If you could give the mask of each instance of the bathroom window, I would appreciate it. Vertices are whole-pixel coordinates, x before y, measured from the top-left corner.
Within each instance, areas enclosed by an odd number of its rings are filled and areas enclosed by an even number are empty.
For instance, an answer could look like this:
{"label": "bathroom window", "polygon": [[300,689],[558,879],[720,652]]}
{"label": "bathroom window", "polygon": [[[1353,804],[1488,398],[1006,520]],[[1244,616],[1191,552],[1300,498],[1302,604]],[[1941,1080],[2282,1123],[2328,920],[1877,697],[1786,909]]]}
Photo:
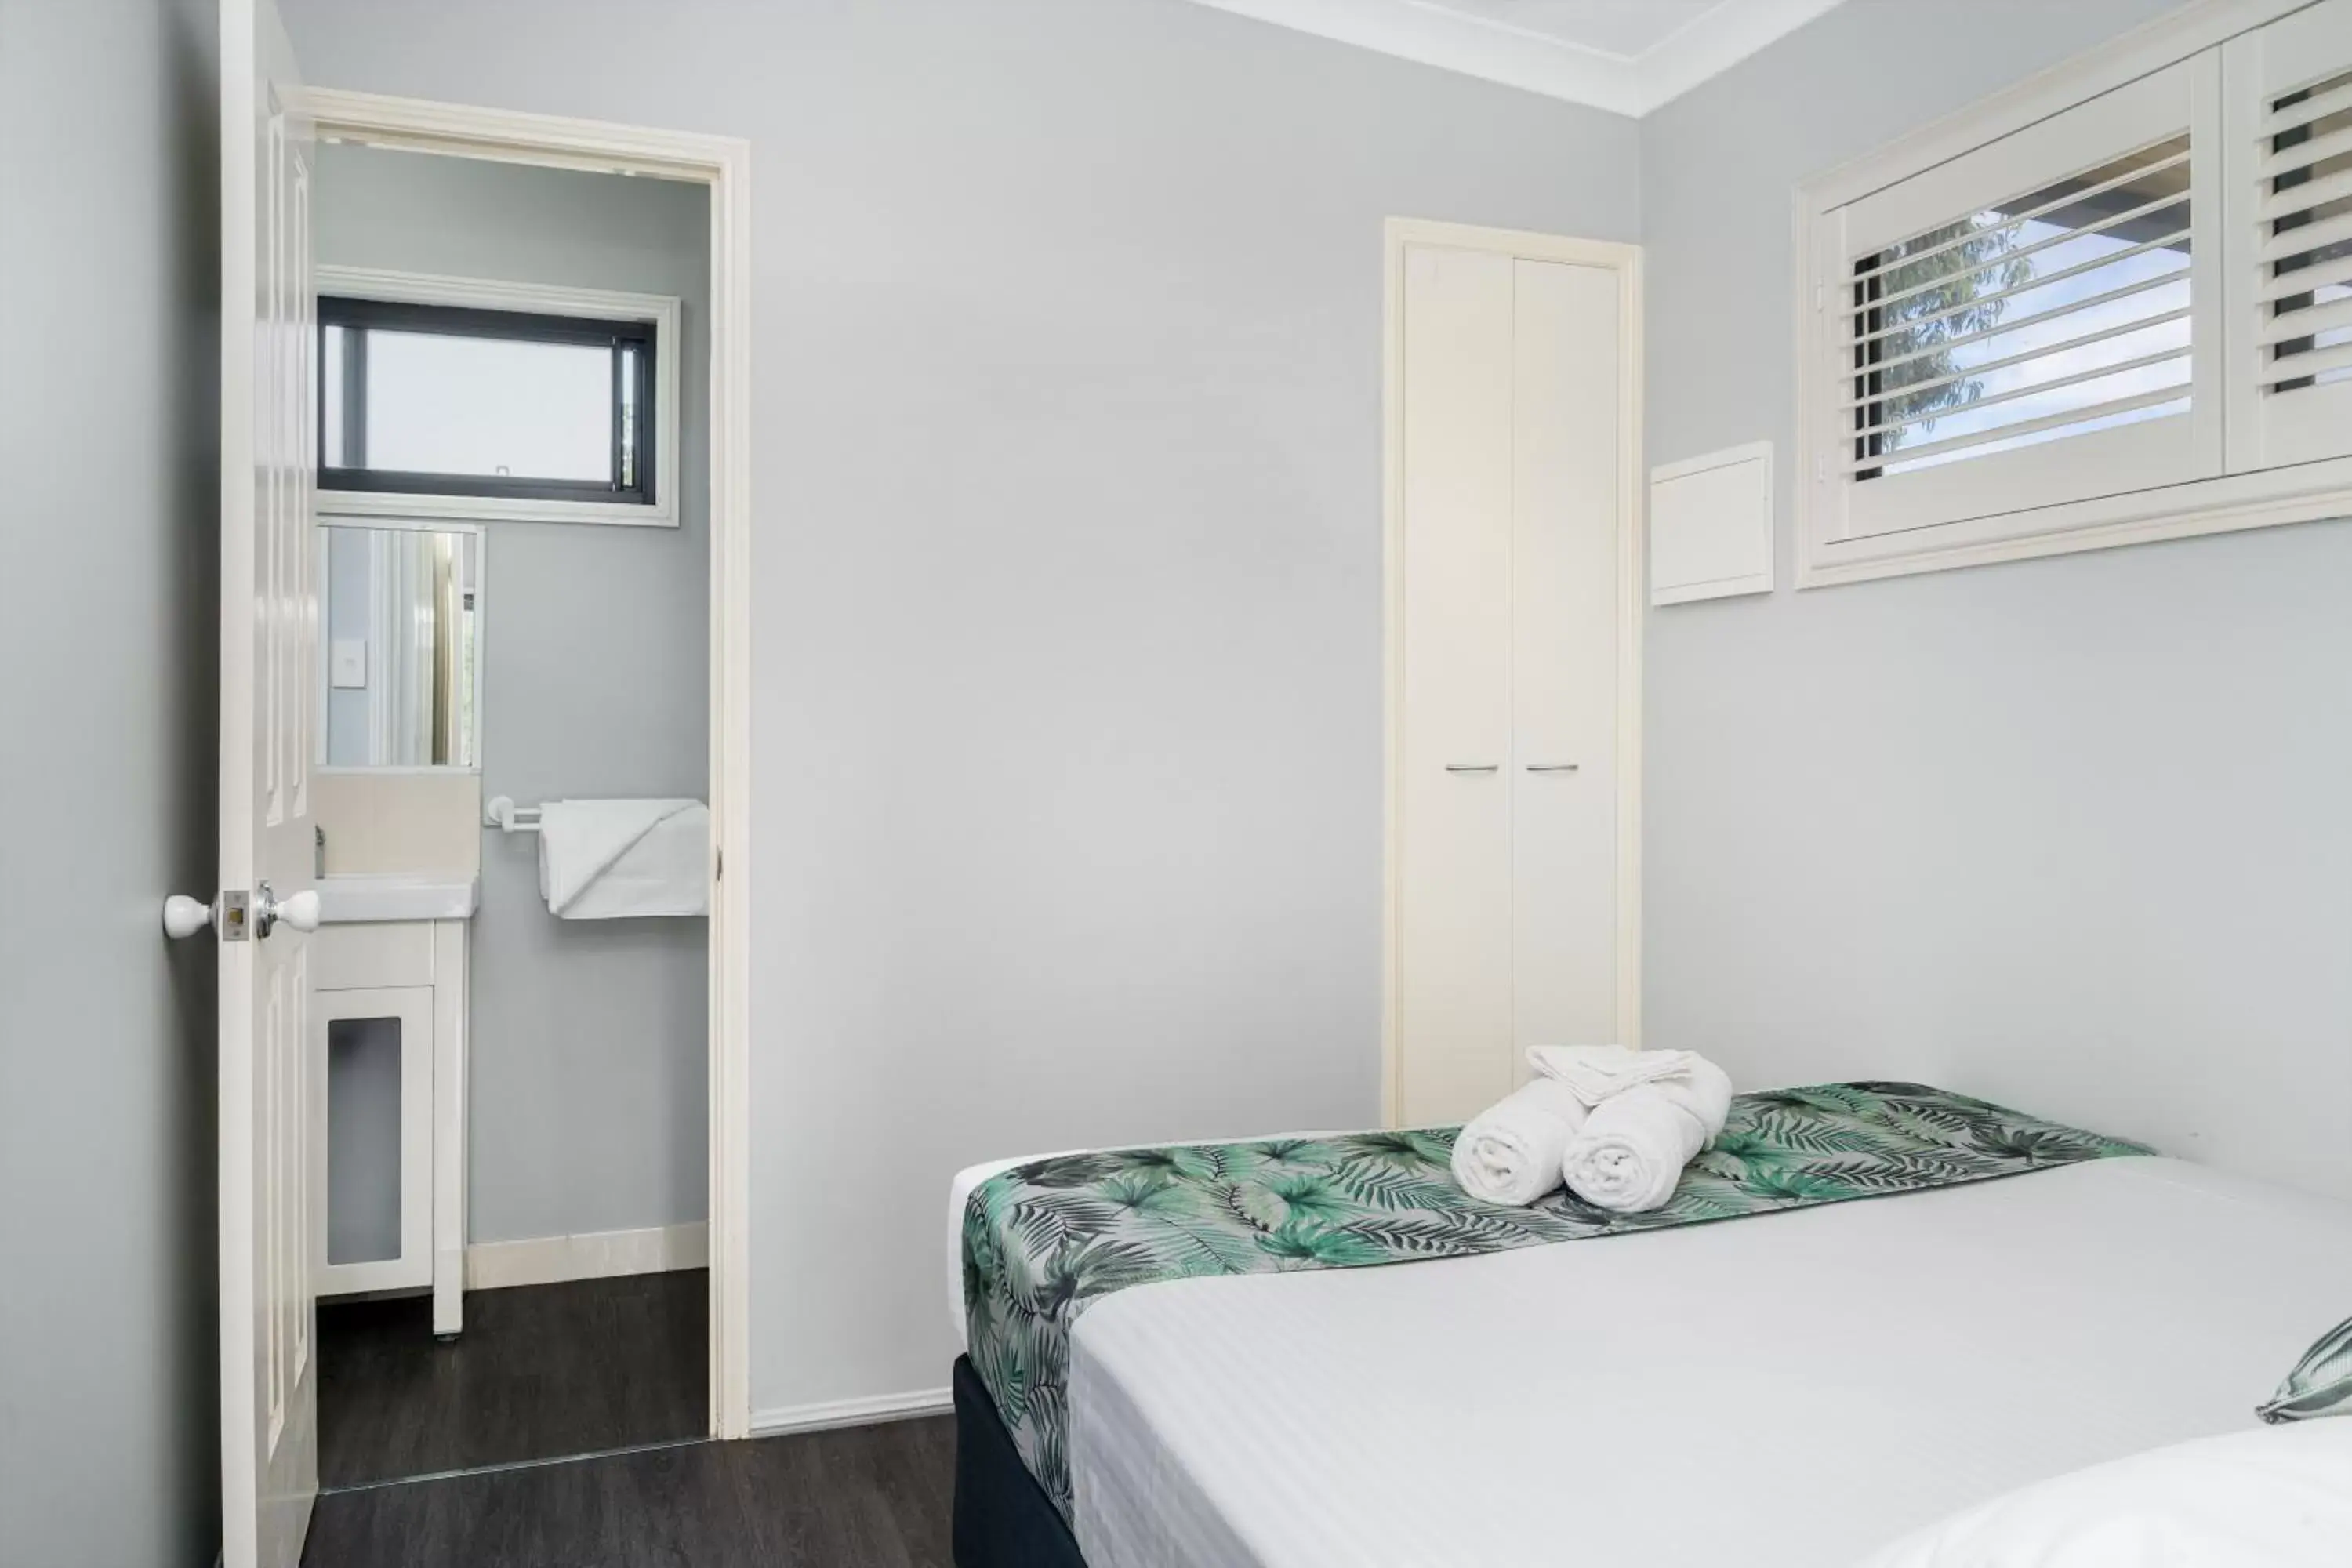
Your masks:
{"label": "bathroom window", "polygon": [[678,301],[671,298],[319,267],[318,433],[320,509],[323,514],[671,524],[677,521],[668,485],[676,453]]}
{"label": "bathroom window", "polygon": [[649,504],[656,475],[646,435],[654,405],[655,323],[612,321],[325,297],[321,300],[321,488],[416,494],[505,496]]}

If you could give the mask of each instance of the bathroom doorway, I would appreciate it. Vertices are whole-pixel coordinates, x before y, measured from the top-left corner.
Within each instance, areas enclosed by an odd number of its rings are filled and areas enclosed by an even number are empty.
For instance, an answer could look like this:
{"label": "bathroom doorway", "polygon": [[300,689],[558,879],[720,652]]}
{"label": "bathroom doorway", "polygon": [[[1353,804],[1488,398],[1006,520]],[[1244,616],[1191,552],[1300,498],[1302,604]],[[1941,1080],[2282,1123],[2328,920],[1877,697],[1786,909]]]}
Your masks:
{"label": "bathroom doorway", "polygon": [[[726,292],[740,276],[739,144],[320,92],[310,210],[317,290],[318,636],[313,799],[321,915],[311,973],[320,1486],[326,1490],[741,1433],[748,1425],[741,1339],[741,965],[728,950],[743,930],[741,650],[725,609],[748,513],[722,428],[741,415],[743,344]],[[580,144],[629,142],[583,166]]]}

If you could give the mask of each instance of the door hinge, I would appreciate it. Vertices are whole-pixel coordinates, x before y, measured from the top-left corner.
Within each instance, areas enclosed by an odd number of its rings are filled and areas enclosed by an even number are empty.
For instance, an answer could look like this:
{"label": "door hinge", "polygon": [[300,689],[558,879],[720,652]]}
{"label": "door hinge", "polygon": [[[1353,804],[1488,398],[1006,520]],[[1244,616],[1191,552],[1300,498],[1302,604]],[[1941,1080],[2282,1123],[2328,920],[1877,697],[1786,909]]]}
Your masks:
{"label": "door hinge", "polygon": [[1826,310],[1827,307],[1826,287],[1823,283],[1817,281],[1813,289],[1813,307],[1817,312]]}
{"label": "door hinge", "polygon": [[714,847],[714,865],[713,875],[714,880],[722,879],[724,868],[723,847]]}

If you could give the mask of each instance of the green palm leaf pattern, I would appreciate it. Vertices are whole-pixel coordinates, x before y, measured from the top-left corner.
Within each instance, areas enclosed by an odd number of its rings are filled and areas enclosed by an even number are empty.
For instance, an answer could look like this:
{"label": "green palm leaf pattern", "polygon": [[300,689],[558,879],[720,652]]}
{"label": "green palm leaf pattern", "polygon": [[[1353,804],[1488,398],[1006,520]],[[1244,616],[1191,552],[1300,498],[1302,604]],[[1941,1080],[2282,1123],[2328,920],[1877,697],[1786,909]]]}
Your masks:
{"label": "green palm leaf pattern", "polygon": [[2274,1424],[2328,1415],[2352,1415],[2352,1319],[2346,1320],[2315,1343],[2268,1401],[2257,1412],[2263,1421]]}
{"label": "green palm leaf pattern", "polygon": [[[1454,1127],[1070,1154],[1016,1167],[982,1184],[970,1196],[961,1228],[970,1359],[1024,1459],[1066,1517],[1071,1500],[1065,1421],[1070,1331],[1087,1307],[1117,1290],[1162,1280],[1406,1263],[1711,1222],[2002,1177],[2099,1158],[2147,1152],[2141,1146],[2023,1116],[1979,1100],[1914,1084],[1857,1081],[1737,1096],[1722,1135],[1689,1167],[1665,1206],[1642,1215],[1612,1215],[1561,1191],[1526,1209],[1483,1205],[1461,1192],[1449,1173]],[[2326,1387],[2331,1408],[2352,1408],[2352,1322],[2315,1350],[2263,1415],[2273,1420],[2325,1411],[2300,1407]]]}

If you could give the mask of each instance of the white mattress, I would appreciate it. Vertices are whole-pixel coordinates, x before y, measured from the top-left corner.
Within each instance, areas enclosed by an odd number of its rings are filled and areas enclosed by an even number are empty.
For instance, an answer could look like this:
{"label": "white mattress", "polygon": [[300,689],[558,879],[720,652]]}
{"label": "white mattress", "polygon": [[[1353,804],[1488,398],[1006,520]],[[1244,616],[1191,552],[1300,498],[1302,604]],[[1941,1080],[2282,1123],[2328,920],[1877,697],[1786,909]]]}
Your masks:
{"label": "white mattress", "polygon": [[1361,1269],[1168,1282],[1124,1290],[1089,1309],[1073,1336],[1070,1436],[1077,1537],[1091,1568],[1378,1568],[1601,1563],[1838,1568],[1916,1526],[2020,1484],[2165,1443],[2239,1429],[2314,1339],[2352,1310],[2352,1209],[2171,1161],[2124,1158],[1928,1194],[1455,1260]]}

